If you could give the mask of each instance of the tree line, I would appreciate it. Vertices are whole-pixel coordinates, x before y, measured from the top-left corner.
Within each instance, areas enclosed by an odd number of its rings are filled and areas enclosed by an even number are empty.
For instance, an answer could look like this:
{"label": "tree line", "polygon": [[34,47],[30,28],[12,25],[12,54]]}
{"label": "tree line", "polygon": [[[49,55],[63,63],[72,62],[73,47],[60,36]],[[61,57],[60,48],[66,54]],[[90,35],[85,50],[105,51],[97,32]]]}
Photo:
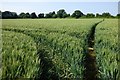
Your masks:
{"label": "tree line", "polygon": [[3,19],[9,19],[24,18],[34,18],[32,19],[37,18],[120,18],[120,14],[118,14],[115,16],[114,16],[107,12],[105,12],[101,14],[97,13],[95,14],[91,13],[87,13],[86,15],[82,12],[80,10],[76,10],[70,15],[71,14],[67,14],[67,12],[63,9],[58,10],[57,12],[53,11],[46,14],[42,13],[39,13],[37,16],[35,12],[31,13],[31,14],[27,12],[28,13],[25,13],[23,12],[18,15],[16,12],[5,11],[3,12],[0,11],[0,17]]}

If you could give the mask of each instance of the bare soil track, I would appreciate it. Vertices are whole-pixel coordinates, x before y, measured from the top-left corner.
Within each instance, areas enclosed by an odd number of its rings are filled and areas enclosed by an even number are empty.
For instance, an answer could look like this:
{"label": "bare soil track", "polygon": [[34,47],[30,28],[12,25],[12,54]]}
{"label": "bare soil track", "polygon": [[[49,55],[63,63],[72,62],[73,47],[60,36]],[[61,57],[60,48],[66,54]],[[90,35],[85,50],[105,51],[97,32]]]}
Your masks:
{"label": "bare soil track", "polygon": [[97,25],[103,21],[105,20],[103,20],[99,22],[93,25],[93,26],[88,34],[86,42],[87,47],[86,47],[85,51],[85,55],[83,56],[85,56],[84,61],[84,65],[85,69],[84,74],[84,80],[98,80],[98,75],[99,75],[97,66],[96,61],[96,56],[94,50],[95,36],[95,30]]}

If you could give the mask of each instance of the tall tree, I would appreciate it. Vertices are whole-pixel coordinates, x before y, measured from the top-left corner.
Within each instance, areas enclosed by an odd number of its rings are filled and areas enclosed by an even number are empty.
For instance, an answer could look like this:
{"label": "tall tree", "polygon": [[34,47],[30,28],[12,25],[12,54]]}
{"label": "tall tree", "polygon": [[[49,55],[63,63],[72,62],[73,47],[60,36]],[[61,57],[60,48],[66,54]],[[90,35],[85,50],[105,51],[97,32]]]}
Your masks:
{"label": "tall tree", "polygon": [[52,13],[51,11],[52,17],[55,13],[55,12],[54,10]]}
{"label": "tall tree", "polygon": [[70,17],[70,14],[67,14],[67,17]]}
{"label": "tall tree", "polygon": [[18,16],[16,12],[12,12],[13,19],[14,18],[18,18]]}
{"label": "tall tree", "polygon": [[26,18],[30,18],[30,14],[27,12],[26,14]]}
{"label": "tall tree", "polygon": [[119,18],[120,18],[120,14],[117,14],[116,17]]}
{"label": "tall tree", "polygon": [[2,12],[0,10],[0,20],[2,17]]}
{"label": "tall tree", "polygon": [[64,9],[61,9],[57,12],[57,16],[60,18],[65,18],[67,13],[66,13]]}
{"label": "tall tree", "polygon": [[79,10],[75,10],[73,14],[70,16],[77,18],[79,18],[83,16],[84,14]]}
{"label": "tall tree", "polygon": [[52,13],[52,18],[57,18],[57,15],[54,10]]}
{"label": "tall tree", "polygon": [[38,15],[39,18],[44,18],[44,13],[41,13],[39,14]]}
{"label": "tall tree", "polygon": [[48,13],[48,15],[47,13],[45,17],[48,18],[56,18],[57,17],[55,13],[55,11],[51,12]]}
{"label": "tall tree", "polygon": [[57,18],[57,14],[55,14],[51,17],[53,18]]}
{"label": "tall tree", "polygon": [[49,13],[45,15],[45,18],[52,18],[51,13],[50,15]]}
{"label": "tall tree", "polygon": [[26,18],[26,14],[23,12],[19,14],[19,18]]}
{"label": "tall tree", "polygon": [[17,14],[18,13],[7,11],[3,12],[2,13],[2,18],[5,19],[3,18],[7,19],[12,18],[17,18],[18,17]]}
{"label": "tall tree", "polygon": [[107,12],[108,13],[102,13],[102,17],[106,18],[110,18],[112,15],[111,14]]}
{"label": "tall tree", "polygon": [[37,16],[35,12],[31,13],[31,18],[37,18]]}
{"label": "tall tree", "polygon": [[67,14],[63,14],[63,18],[66,18],[68,15]]}

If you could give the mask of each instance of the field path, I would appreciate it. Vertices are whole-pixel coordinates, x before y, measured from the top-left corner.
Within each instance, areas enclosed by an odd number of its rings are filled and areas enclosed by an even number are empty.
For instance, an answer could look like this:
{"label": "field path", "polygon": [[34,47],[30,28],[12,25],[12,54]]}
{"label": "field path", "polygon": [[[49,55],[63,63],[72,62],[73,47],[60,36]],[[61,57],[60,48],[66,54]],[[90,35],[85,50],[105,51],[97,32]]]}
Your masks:
{"label": "field path", "polygon": [[94,51],[95,36],[95,30],[97,25],[104,21],[104,18],[103,20],[93,25],[89,33],[88,34],[86,42],[87,47],[86,48],[85,53],[84,57],[85,55],[84,64],[85,69],[84,74],[84,80],[98,80],[98,74],[99,76],[98,69],[96,63],[96,55]]}

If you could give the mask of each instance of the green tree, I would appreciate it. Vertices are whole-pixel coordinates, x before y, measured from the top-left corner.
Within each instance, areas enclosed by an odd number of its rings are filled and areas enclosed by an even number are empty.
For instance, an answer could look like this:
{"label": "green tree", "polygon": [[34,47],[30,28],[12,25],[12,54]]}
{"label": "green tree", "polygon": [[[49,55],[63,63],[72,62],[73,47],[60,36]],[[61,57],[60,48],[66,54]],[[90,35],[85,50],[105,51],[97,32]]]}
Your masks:
{"label": "green tree", "polygon": [[117,14],[116,17],[119,18],[120,18],[120,14]]}
{"label": "green tree", "polygon": [[35,12],[31,13],[31,18],[37,18],[37,16]]}
{"label": "green tree", "polygon": [[26,13],[26,18],[30,18],[30,14],[28,13]]}
{"label": "green tree", "polygon": [[57,11],[57,16],[60,18],[65,18],[67,13],[66,13],[64,9],[59,9],[61,10]]}
{"label": "green tree", "polygon": [[38,18],[44,18],[44,13],[40,13],[39,15],[38,13]]}
{"label": "green tree", "polygon": [[19,14],[19,18],[26,18],[26,14],[23,12]]}
{"label": "green tree", "polygon": [[56,18],[57,18],[57,14],[55,14],[51,17]]}
{"label": "green tree", "polygon": [[49,13],[45,15],[45,18],[52,18],[52,17]]}
{"label": "green tree", "polygon": [[70,17],[70,14],[67,14],[67,17]]}
{"label": "green tree", "polygon": [[56,14],[55,13],[55,11],[51,12],[52,15]]}
{"label": "green tree", "polygon": [[79,18],[83,16],[84,14],[79,10],[75,10],[73,14],[70,16],[77,18]]}
{"label": "green tree", "polygon": [[0,20],[2,17],[2,12],[0,10]]}
{"label": "green tree", "polygon": [[96,13],[96,17],[98,18],[102,17],[102,15],[98,13]]}
{"label": "green tree", "polygon": [[86,16],[86,18],[94,18],[96,16],[92,13],[88,13]]}
{"label": "green tree", "polygon": [[112,15],[111,14],[107,12],[108,13],[102,13],[102,17],[106,18],[110,18]]}
{"label": "green tree", "polygon": [[55,11],[52,12],[49,12],[48,15],[47,13],[45,17],[48,18],[53,18],[53,14],[55,18],[56,16],[55,15]]}
{"label": "green tree", "polygon": [[18,18],[18,16],[16,12],[4,11],[6,12],[2,12],[2,18],[5,19],[9,19]]}
{"label": "green tree", "polygon": [[63,18],[66,18],[68,15],[67,14],[63,14]]}

